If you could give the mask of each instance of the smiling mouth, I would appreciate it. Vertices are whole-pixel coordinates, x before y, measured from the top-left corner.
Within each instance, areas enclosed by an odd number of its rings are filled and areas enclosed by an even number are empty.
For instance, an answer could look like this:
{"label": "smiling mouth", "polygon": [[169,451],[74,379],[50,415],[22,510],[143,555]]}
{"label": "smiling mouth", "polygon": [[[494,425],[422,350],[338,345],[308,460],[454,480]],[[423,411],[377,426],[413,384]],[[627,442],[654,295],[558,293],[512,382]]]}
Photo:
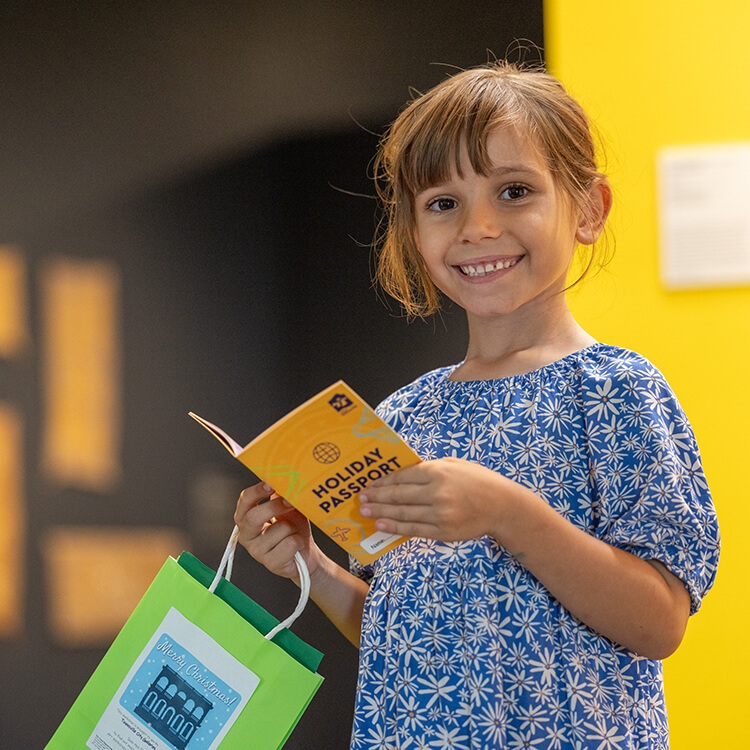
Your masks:
{"label": "smiling mouth", "polygon": [[510,268],[520,262],[522,255],[513,259],[501,260],[489,263],[484,263],[469,265],[462,265],[458,266],[461,272],[465,275],[471,277],[482,277],[499,270]]}

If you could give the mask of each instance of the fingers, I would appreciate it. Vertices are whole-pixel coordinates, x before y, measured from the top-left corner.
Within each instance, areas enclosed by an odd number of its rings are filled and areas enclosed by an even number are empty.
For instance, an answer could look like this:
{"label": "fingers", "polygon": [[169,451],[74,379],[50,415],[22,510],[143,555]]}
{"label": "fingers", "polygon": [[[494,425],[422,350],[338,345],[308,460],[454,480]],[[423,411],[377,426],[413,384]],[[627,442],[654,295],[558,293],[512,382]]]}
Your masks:
{"label": "fingers", "polygon": [[286,509],[282,504],[282,500],[278,495],[274,495],[273,491],[268,484],[258,484],[244,490],[240,495],[234,517],[235,522],[240,529],[240,538],[245,546],[261,535],[268,526],[272,525],[277,515],[282,515]]}
{"label": "fingers", "polygon": [[285,499],[274,493],[269,485],[262,483],[248,488],[241,493],[236,508],[234,519],[240,531],[239,540],[251,556],[273,572],[288,577],[296,577],[297,571],[293,559],[296,552],[305,549],[306,540],[309,535],[309,525],[305,518],[288,503]]}
{"label": "fingers", "polygon": [[391,486],[416,485],[423,485],[428,484],[431,480],[430,472],[434,470],[437,462],[424,462],[419,464],[413,465],[388,474],[370,483],[367,488],[378,488]]}
{"label": "fingers", "polygon": [[267,483],[260,483],[244,490],[240,495],[237,505],[234,517],[235,523],[240,524],[244,519],[247,513],[258,505],[269,501],[274,493],[273,489]]}
{"label": "fingers", "polygon": [[266,567],[270,571],[283,576],[296,579],[299,575],[294,560],[295,554],[304,550],[304,545],[300,536],[292,525],[284,523],[274,523],[269,532],[258,537],[255,543],[248,545],[247,549],[251,556]]}
{"label": "fingers", "polygon": [[234,517],[235,522],[246,536],[254,537],[261,533],[265,525],[271,522],[275,516],[284,514],[290,510],[292,506],[284,499],[274,493],[271,487],[264,482],[245,489],[241,494],[238,501]]}
{"label": "fingers", "polygon": [[428,506],[415,495],[401,489],[394,488],[395,491],[383,491],[387,488],[376,490],[369,488],[359,495],[360,511],[364,517],[378,517],[382,515],[386,515],[397,520],[409,520],[420,516],[428,510]]}
{"label": "fingers", "polygon": [[389,510],[387,516],[381,516],[377,515],[377,511],[373,511],[373,515],[376,529],[385,533],[408,537],[438,538],[439,534],[439,530],[436,525],[421,518],[407,519],[398,519],[394,517],[401,514],[397,512],[394,513]]}
{"label": "fingers", "polygon": [[398,471],[368,485],[359,496],[361,513],[364,517],[376,519],[376,529],[389,533],[396,533],[400,535],[447,539],[453,536],[452,521],[458,496],[457,486],[445,482],[455,470],[446,460],[425,462]]}
{"label": "fingers", "polygon": [[365,501],[387,505],[406,505],[411,504],[426,505],[425,496],[433,492],[426,493],[429,485],[434,485],[439,480],[442,469],[439,461],[428,461],[396,471],[370,483],[359,496],[361,500],[364,496]]}
{"label": "fingers", "polygon": [[434,522],[435,516],[435,508],[420,501],[416,493],[411,493],[401,487],[381,487],[376,489],[368,487],[365,493],[360,493],[360,513],[366,518],[375,518],[375,526],[380,531],[407,536],[434,537],[437,532],[437,527]]}
{"label": "fingers", "polygon": [[250,508],[258,504],[262,499],[269,498],[273,491],[271,487],[264,483],[260,483],[244,490],[239,497],[234,517],[235,522],[239,525]]}
{"label": "fingers", "polygon": [[396,520],[411,521],[419,520],[431,516],[439,505],[439,491],[435,488],[427,488],[426,484],[407,482],[402,483],[376,484],[369,485],[359,494],[360,510],[363,516],[376,518],[383,516]]}

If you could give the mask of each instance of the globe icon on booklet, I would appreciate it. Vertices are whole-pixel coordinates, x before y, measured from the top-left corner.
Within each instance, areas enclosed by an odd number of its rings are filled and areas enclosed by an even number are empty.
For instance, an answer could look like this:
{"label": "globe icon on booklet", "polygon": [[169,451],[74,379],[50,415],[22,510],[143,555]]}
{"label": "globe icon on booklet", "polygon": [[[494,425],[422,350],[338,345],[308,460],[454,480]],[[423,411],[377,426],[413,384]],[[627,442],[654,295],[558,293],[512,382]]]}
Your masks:
{"label": "globe icon on booklet", "polygon": [[317,462],[325,464],[331,464],[340,458],[341,453],[339,448],[336,444],[329,442],[321,442],[314,447],[313,452],[313,456]]}

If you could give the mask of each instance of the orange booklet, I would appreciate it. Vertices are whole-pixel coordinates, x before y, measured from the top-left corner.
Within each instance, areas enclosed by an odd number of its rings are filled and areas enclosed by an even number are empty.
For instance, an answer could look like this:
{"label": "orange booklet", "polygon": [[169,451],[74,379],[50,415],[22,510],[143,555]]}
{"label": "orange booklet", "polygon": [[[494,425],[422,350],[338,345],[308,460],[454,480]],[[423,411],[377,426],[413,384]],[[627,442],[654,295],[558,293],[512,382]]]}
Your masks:
{"label": "orange booklet", "polygon": [[191,412],[192,416],[219,440],[233,455],[361,563],[367,564],[404,541],[404,537],[378,531],[373,520],[364,518],[359,511],[358,493],[371,482],[396,470],[420,462],[419,457],[397,434],[378,417],[370,406],[342,381],[338,381],[295,409],[273,425],[243,448],[218,427]]}

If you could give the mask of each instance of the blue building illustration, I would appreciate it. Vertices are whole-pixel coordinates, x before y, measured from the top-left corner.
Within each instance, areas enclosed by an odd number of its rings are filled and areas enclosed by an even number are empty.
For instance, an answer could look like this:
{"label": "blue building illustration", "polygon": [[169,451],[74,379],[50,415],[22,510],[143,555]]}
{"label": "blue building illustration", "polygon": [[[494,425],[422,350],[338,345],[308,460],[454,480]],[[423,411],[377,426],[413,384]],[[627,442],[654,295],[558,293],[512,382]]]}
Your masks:
{"label": "blue building illustration", "polygon": [[184,750],[209,711],[213,708],[213,704],[193,688],[166,664],[159,675],[146,692],[141,702],[135,709],[135,713],[177,750]]}

